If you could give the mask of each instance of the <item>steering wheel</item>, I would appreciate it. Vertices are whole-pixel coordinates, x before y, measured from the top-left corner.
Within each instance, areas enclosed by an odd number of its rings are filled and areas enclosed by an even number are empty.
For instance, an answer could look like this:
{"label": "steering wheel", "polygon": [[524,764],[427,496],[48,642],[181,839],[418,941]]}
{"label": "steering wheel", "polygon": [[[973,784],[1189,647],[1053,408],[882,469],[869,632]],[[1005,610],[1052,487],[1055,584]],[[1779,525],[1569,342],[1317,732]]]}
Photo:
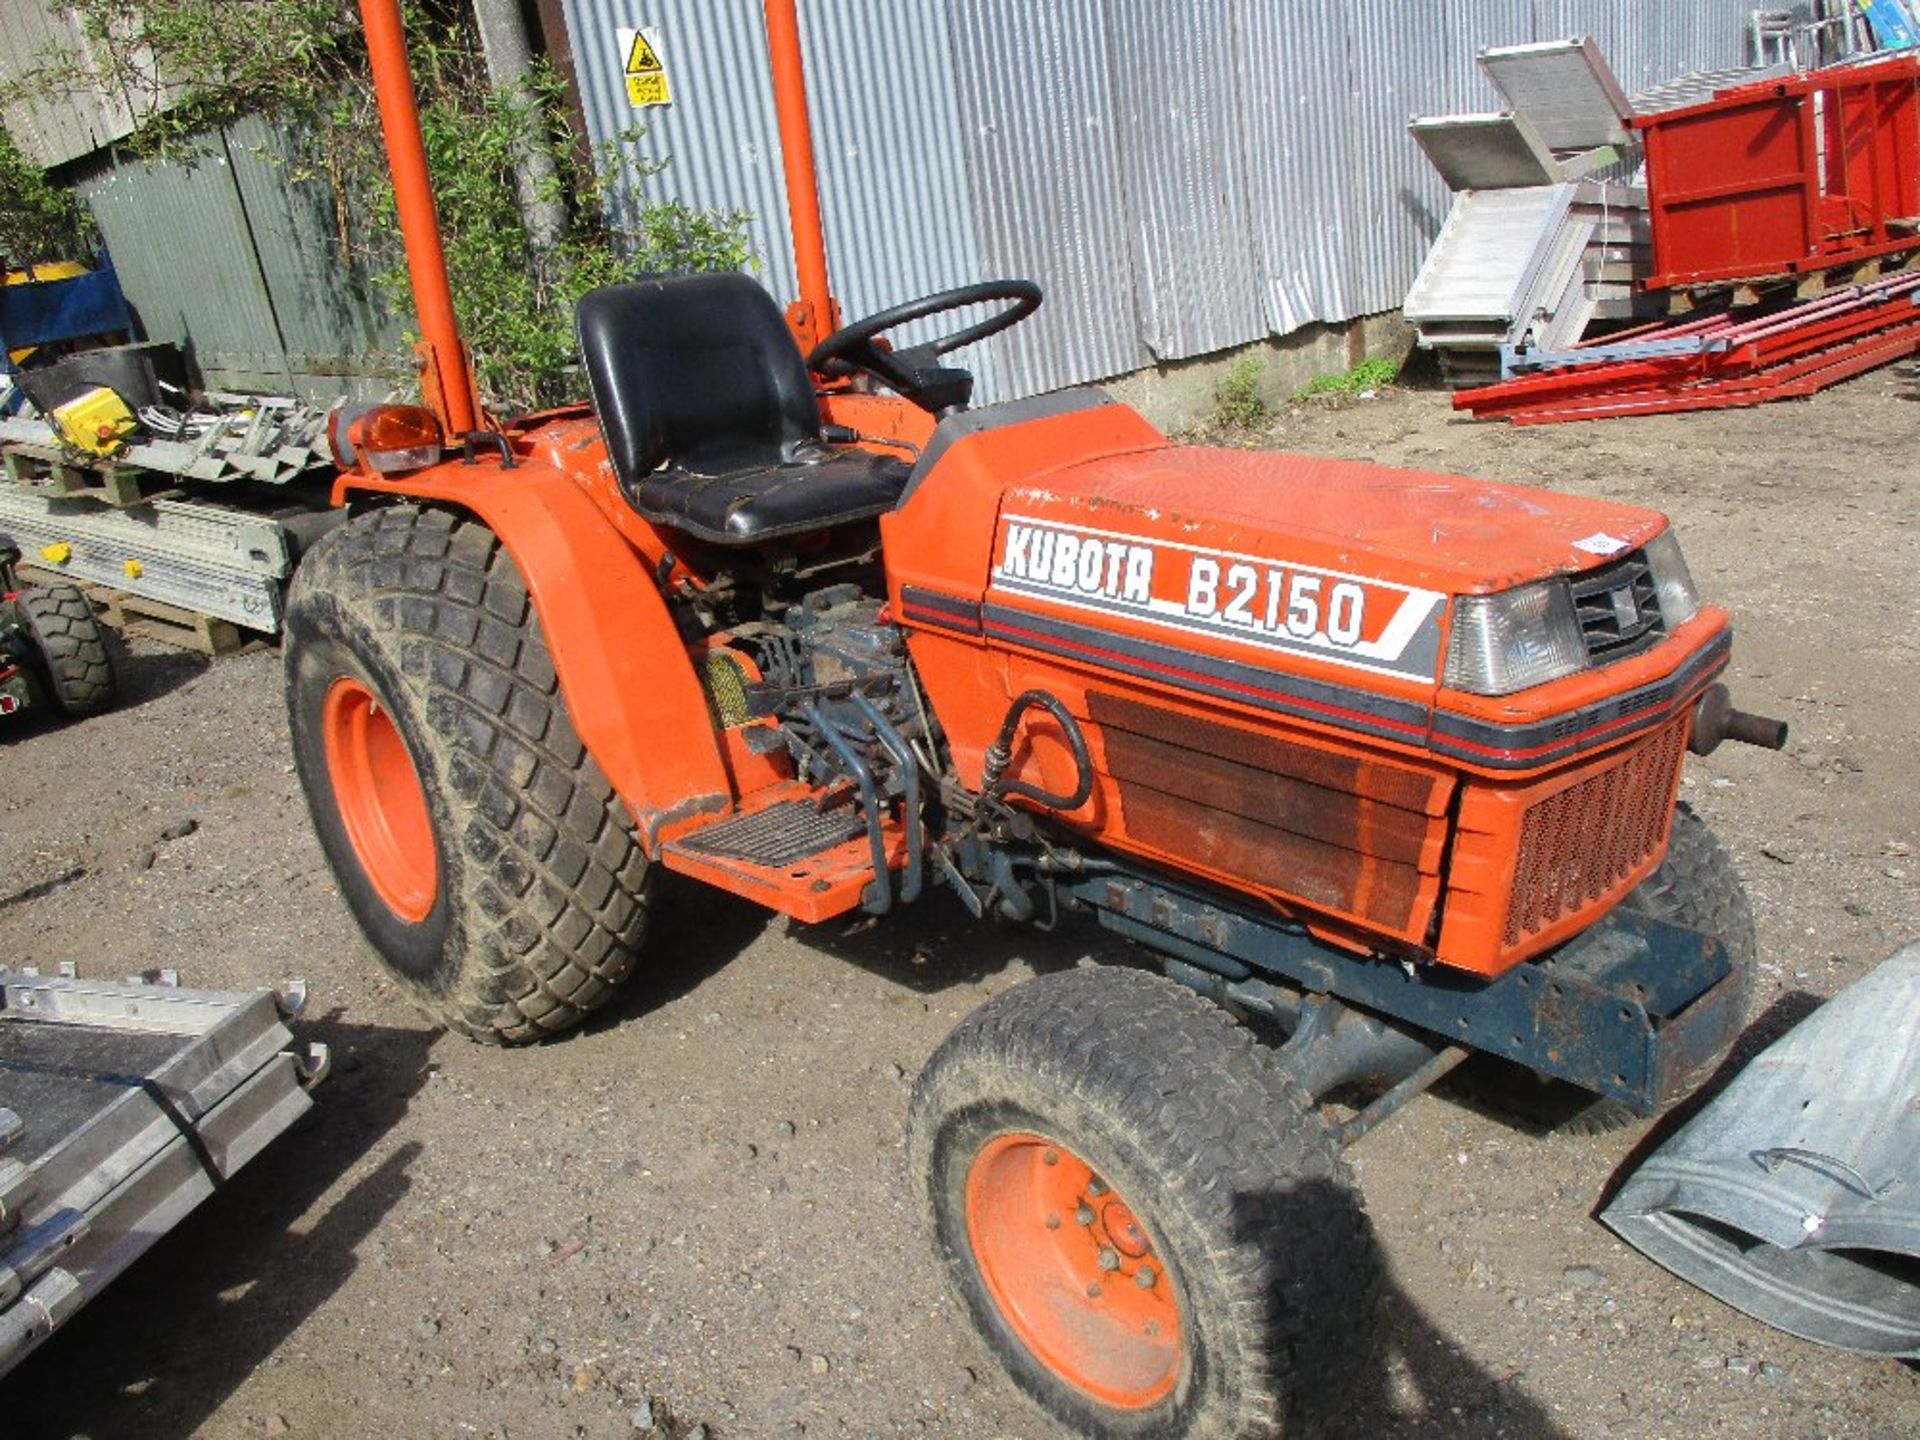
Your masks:
{"label": "steering wheel", "polygon": [[[940,356],[1000,333],[1030,316],[1043,301],[1042,287],[1029,280],[1000,280],[959,287],[885,309],[841,328],[818,343],[805,359],[809,369],[829,377],[864,372],[934,414],[966,404],[972,387],[968,373],[937,364]],[[1005,308],[967,327],[908,349],[892,351],[875,342],[886,332],[909,323],[970,305],[1005,301]]]}

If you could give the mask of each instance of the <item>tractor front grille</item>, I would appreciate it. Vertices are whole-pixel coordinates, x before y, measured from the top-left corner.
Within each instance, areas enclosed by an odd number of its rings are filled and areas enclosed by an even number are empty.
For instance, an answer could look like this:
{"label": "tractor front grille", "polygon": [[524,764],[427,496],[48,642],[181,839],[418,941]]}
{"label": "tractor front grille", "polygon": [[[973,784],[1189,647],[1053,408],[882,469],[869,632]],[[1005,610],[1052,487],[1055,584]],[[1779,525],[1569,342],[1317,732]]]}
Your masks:
{"label": "tractor front grille", "polygon": [[1664,636],[1665,630],[1654,579],[1643,552],[1637,551],[1571,580],[1571,591],[1587,651],[1596,664],[1624,658],[1649,648]]}
{"label": "tractor front grille", "polygon": [[1619,763],[1535,802],[1524,812],[1504,938],[1507,947],[1515,947],[1570,915],[1602,901],[1637,871],[1666,839],[1691,716],[1677,721],[1626,754]]}

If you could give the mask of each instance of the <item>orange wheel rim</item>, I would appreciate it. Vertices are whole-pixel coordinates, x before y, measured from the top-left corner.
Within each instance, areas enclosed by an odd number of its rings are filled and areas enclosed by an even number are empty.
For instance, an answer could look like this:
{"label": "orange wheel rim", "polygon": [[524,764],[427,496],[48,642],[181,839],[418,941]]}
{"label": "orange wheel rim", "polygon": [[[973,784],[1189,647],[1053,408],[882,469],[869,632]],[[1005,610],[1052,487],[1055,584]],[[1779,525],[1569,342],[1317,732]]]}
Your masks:
{"label": "orange wheel rim", "polygon": [[405,921],[418,922],[431,913],[438,891],[438,861],[426,794],[413,758],[386,708],[363,682],[349,675],[335,679],[323,702],[322,737],[331,786],[346,834],[364,873],[383,902]]}
{"label": "orange wheel rim", "polygon": [[1046,1368],[1103,1404],[1122,1409],[1145,1409],[1172,1393],[1180,1375],[1184,1344],[1181,1306],[1162,1256],[1126,1201],[1068,1148],[1038,1135],[1021,1133],[998,1136],[977,1155],[965,1181],[968,1242],[992,1301],[1019,1340]]}

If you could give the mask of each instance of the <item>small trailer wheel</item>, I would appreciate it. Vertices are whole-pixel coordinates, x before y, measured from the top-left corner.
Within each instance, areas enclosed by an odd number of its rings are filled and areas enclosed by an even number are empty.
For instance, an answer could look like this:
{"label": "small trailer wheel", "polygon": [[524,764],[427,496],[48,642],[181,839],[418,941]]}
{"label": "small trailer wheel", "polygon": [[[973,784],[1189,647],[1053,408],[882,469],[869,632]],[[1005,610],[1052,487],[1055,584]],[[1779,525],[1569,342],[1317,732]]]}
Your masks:
{"label": "small trailer wheel", "polygon": [[101,712],[110,706],[116,693],[116,678],[102,628],[87,596],[74,585],[60,584],[23,588],[17,602],[39,662],[40,678],[61,714],[77,717]]}
{"label": "small trailer wheel", "polygon": [[1223,1011],[1173,982],[1133,970],[1098,967],[1023,983],[979,1008],[939,1048],[917,1082],[910,1125],[912,1152],[949,1282],[984,1340],[1023,1391],[1076,1433],[1102,1437],[1276,1436],[1311,1414],[1334,1413],[1373,1323],[1379,1277],[1369,1227],[1349,1173],[1327,1130],[1266,1050]]}

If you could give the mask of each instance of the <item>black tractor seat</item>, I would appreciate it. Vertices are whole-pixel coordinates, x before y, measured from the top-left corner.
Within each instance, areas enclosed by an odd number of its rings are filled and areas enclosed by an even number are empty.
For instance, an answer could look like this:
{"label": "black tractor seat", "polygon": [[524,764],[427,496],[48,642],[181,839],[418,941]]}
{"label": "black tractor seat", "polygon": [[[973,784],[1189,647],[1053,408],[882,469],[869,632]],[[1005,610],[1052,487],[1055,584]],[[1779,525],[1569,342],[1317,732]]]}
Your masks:
{"label": "black tractor seat", "polygon": [[811,377],[774,301],[758,283],[741,273],[664,277],[597,289],[580,298],[575,316],[583,360],[613,469],[629,501],[644,518],[718,545],[750,546],[880,515],[897,505],[910,471],[903,461],[861,450],[837,449],[823,439]]}

